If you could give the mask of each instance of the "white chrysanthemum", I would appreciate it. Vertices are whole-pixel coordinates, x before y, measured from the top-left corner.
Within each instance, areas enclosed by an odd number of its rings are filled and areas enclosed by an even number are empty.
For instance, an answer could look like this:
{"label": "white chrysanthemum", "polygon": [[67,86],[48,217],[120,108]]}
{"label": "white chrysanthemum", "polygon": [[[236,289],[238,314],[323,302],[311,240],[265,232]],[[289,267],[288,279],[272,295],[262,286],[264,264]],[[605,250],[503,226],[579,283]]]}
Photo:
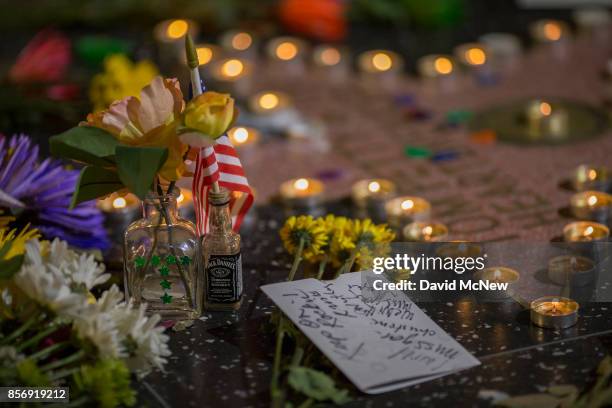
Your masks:
{"label": "white chrysanthemum", "polygon": [[82,315],[74,320],[73,327],[78,337],[91,343],[96,347],[101,358],[116,358],[126,356],[121,347],[121,338],[114,321],[110,313],[100,312],[95,304],[92,304],[83,309]]}
{"label": "white chrysanthemum", "polygon": [[44,265],[29,264],[31,265],[23,265],[19,272],[14,277],[14,282],[24,293],[41,305],[59,314],[72,317],[77,317],[87,302],[87,298],[84,294],[72,292],[67,281],[60,276],[48,272]]}
{"label": "white chrysanthemum", "polygon": [[165,328],[156,326],[160,319],[160,315],[155,315],[148,317],[145,316],[145,306],[143,305],[135,309],[131,303],[125,303],[114,309],[111,313],[124,340],[124,346],[128,355],[125,359],[125,361],[130,370],[136,372],[138,375],[143,376],[150,372],[153,367],[162,369],[167,361],[166,357],[171,354],[167,344],[169,337],[163,333]]}
{"label": "white chrysanthemum", "polygon": [[113,284],[111,288],[102,293],[101,297],[97,300],[96,305],[99,312],[109,313],[118,307],[123,307],[124,296],[117,286]]}

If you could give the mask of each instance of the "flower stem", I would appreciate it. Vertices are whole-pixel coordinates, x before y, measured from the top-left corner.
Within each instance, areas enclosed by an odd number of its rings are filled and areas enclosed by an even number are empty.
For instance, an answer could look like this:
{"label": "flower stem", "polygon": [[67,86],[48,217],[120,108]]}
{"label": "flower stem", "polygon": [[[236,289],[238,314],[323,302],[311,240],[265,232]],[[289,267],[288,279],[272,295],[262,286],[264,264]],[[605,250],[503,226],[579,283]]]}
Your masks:
{"label": "flower stem", "polygon": [[319,266],[318,273],[316,278],[319,280],[321,280],[323,275],[325,271],[325,268],[327,264],[328,260],[328,256],[326,255],[324,255],[323,259],[320,261]]}
{"label": "flower stem", "polygon": [[3,339],[1,343],[6,344],[22,335],[26,331],[34,324],[38,322],[40,316],[34,313],[29,319],[24,322],[21,326],[14,331],[8,336]]}
{"label": "flower stem", "polygon": [[73,374],[79,371],[82,368],[80,366],[57,371],[56,373],[51,376],[51,380],[54,381],[64,378]]}
{"label": "flower stem", "polygon": [[352,268],[357,256],[358,250],[354,249],[351,253],[350,257],[345,262],[336,272],[333,279],[337,279],[342,273],[349,273]]}
{"label": "flower stem", "polygon": [[49,325],[47,329],[40,332],[38,334],[22,343],[17,347],[17,351],[21,351],[33,345],[35,345],[42,339],[54,332],[59,328],[58,321],[59,320],[55,319]]}
{"label": "flower stem", "polygon": [[294,257],[294,260],[287,280],[291,282],[294,278],[299,265],[302,259],[302,253],[304,248],[305,242],[303,238],[300,238],[300,241]]}
{"label": "flower stem", "polygon": [[276,341],[272,375],[271,390],[272,407],[281,407],[282,403],[283,394],[281,389],[279,389],[280,369],[282,354],[282,346],[284,335],[284,318],[282,314],[280,315],[276,335]]}
{"label": "flower stem", "polygon": [[292,367],[296,367],[300,364],[302,359],[304,355],[304,349],[300,346],[296,346],[290,365]]}
{"label": "flower stem", "polygon": [[83,357],[85,356],[85,350],[79,350],[79,351],[69,356],[59,360],[54,361],[45,365],[41,367],[41,371],[45,372],[54,369],[79,361]]}
{"label": "flower stem", "polygon": [[66,346],[70,344],[70,342],[66,341],[65,342],[57,343],[38,351],[30,355],[28,358],[35,360],[44,356],[45,357],[49,354],[61,349]]}

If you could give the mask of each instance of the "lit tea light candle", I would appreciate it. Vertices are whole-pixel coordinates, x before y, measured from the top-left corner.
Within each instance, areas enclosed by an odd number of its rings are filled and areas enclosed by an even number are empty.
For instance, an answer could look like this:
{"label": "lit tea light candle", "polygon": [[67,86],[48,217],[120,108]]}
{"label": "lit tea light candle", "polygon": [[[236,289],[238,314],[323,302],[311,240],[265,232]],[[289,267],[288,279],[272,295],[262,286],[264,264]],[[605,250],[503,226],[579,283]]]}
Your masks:
{"label": "lit tea light candle", "polygon": [[485,296],[489,298],[503,299],[510,297],[513,293],[515,285],[520,278],[520,273],[514,269],[502,266],[496,266],[494,267],[490,267],[477,271],[473,275],[473,280],[480,281],[488,281],[492,283],[508,283],[506,290],[485,290]]}
{"label": "lit tea light candle", "polygon": [[396,192],[396,187],[394,183],[389,180],[383,179],[364,179],[356,182],[352,187],[352,197],[354,204],[361,208],[376,207],[384,208],[385,202],[394,196]]}
{"label": "lit tea light candle", "polygon": [[589,191],[580,192],[573,195],[570,200],[570,206],[573,214],[576,217],[583,220],[602,221],[606,221],[612,213],[612,195],[602,192],[589,190]]}
{"label": "lit tea light candle", "polygon": [[403,236],[407,241],[418,242],[435,242],[444,241],[448,236],[448,228],[443,223],[427,222],[414,222],[407,225],[403,228]]}
{"label": "lit tea light candle", "polygon": [[435,78],[447,76],[453,73],[455,66],[452,57],[445,55],[439,55],[427,55],[419,59],[417,63],[419,74],[425,78]]}
{"label": "lit tea light candle", "polygon": [[590,259],[582,256],[566,255],[562,255],[550,259],[548,265],[548,276],[551,281],[559,285],[568,285],[581,287],[587,285],[593,281],[595,277],[595,267],[594,262]]}
{"label": "lit tea light candle", "polygon": [[364,52],[358,56],[358,66],[361,72],[371,74],[380,74],[397,72],[402,70],[404,64],[402,59],[397,53],[386,50],[373,50]]}
{"label": "lit tea light candle", "polygon": [[476,43],[468,43],[457,46],[454,50],[455,58],[463,64],[470,67],[479,67],[485,65],[487,61],[487,52],[484,44]]}
{"label": "lit tea light candle", "polygon": [[580,165],[575,170],[573,174],[572,181],[573,188],[577,191],[592,190],[603,191],[607,191],[611,183],[608,172],[608,169],[604,167],[597,167],[586,165]]}
{"label": "lit tea light candle", "polygon": [[556,20],[547,19],[545,20],[539,20],[533,23],[530,27],[530,31],[533,38],[540,43],[554,43],[560,41],[569,35],[569,28],[566,23]]}
{"label": "lit tea light candle", "polygon": [[312,207],[320,204],[322,200],[324,191],[324,184],[319,180],[312,178],[299,178],[287,180],[281,184],[279,193],[284,203],[291,207]]}
{"label": "lit tea light candle", "polygon": [[569,119],[567,111],[563,108],[549,101],[537,100],[531,100],[527,105],[525,115],[528,130],[534,140],[541,137],[544,134],[561,137],[566,135],[569,130]]}
{"label": "lit tea light candle", "polygon": [[306,50],[306,44],[300,39],[292,37],[279,37],[269,41],[266,48],[267,54],[271,61],[278,66],[283,67],[286,71],[284,73],[293,75],[302,73],[304,69],[304,57]]}
{"label": "lit tea light candle", "polygon": [[575,301],[564,297],[556,296],[547,296],[536,299],[530,303],[530,314],[532,323],[540,327],[555,329],[562,329],[570,327],[577,324],[579,304]]}
{"label": "lit tea light candle", "polygon": [[416,221],[426,221],[429,219],[431,211],[431,204],[426,200],[422,198],[414,196],[402,196],[391,199],[385,204],[385,211],[390,223],[396,226]]}
{"label": "lit tea light candle", "polygon": [[333,79],[345,79],[348,74],[349,68],[347,53],[345,50],[331,45],[322,44],[314,48],[312,56],[314,65],[316,68],[327,73]]}
{"label": "lit tea light candle", "polygon": [[218,46],[211,44],[197,44],[196,47],[196,52],[198,57],[198,61],[201,68],[202,67],[207,66],[213,62],[219,59],[221,55],[221,50]]}
{"label": "lit tea light candle", "polygon": [[586,221],[579,221],[577,222],[573,222],[565,226],[563,230],[563,234],[565,242],[604,242],[608,240],[611,232],[607,226],[599,223]]}
{"label": "lit tea light candle", "polygon": [[189,33],[194,38],[196,37],[199,30],[197,24],[191,20],[181,19],[173,19],[171,20],[164,20],[157,24],[154,29],[154,36],[159,47],[159,53],[162,59],[170,57],[174,59],[182,60],[184,56],[184,36]]}
{"label": "lit tea light candle", "polygon": [[245,127],[240,126],[229,129],[227,133],[229,138],[233,145],[237,148],[243,148],[248,146],[252,146],[258,143],[260,138],[260,134],[258,130],[254,128],[250,127]]}
{"label": "lit tea light candle", "polygon": [[244,97],[250,93],[251,77],[251,63],[245,60],[236,58],[229,58],[217,61],[213,66],[211,74],[216,86],[222,90],[233,94],[239,97]]}
{"label": "lit tea light candle", "polygon": [[226,32],[221,36],[220,41],[221,46],[225,49],[231,52],[238,53],[243,53],[249,50],[254,48],[254,38],[252,34],[244,31],[231,30]]}
{"label": "lit tea light candle", "polygon": [[269,115],[270,114],[285,110],[290,106],[290,100],[289,96],[281,92],[273,91],[265,91],[253,95],[249,100],[249,107],[251,111],[257,114]]}
{"label": "lit tea light candle", "polygon": [[139,199],[134,195],[130,193],[125,195],[118,195],[116,192],[106,197],[97,201],[97,207],[105,214],[105,223],[108,228],[114,231],[118,227],[125,227],[138,218],[141,210],[141,204]]}

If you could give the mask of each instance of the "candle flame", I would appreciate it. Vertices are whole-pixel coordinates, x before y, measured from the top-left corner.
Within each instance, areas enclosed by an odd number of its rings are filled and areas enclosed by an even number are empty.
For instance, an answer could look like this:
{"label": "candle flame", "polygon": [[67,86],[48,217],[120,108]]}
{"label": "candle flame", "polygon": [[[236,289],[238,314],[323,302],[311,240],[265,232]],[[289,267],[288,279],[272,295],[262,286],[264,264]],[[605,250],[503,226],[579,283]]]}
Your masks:
{"label": "candle flame", "polygon": [[584,235],[587,236],[589,236],[593,234],[594,232],[594,228],[592,226],[588,226],[584,231]]}
{"label": "candle flame", "polygon": [[495,269],[493,272],[493,279],[495,280],[499,280],[501,278],[502,274],[502,273],[499,269]]}
{"label": "candle flame", "polygon": [[198,47],[197,46],[196,51],[198,58],[198,60],[200,65],[204,65],[208,63],[212,60],[213,56],[213,52],[211,48],[209,47]]}
{"label": "candle flame", "polygon": [[380,183],[376,181],[373,181],[368,184],[368,190],[373,193],[374,193],[378,192],[381,188]]}
{"label": "candle flame", "polygon": [[588,172],[588,179],[593,180],[595,180],[597,177],[597,171],[593,169],[590,169]]}
{"label": "candle flame", "polygon": [[189,27],[187,21],[179,19],[180,20],[175,20],[170,23],[167,28],[167,36],[172,39],[177,39],[183,37],[187,32]]}
{"label": "candle flame", "polygon": [[236,59],[231,59],[227,61],[222,65],[222,72],[225,76],[230,77],[237,77],[242,73],[244,69],[244,65],[240,60]]}
{"label": "candle flame", "polygon": [[243,127],[240,127],[235,129],[232,133],[232,138],[237,144],[241,144],[246,142],[247,141],[249,137],[249,133],[247,129]]}
{"label": "candle flame", "polygon": [[413,208],[414,207],[414,203],[413,200],[407,199],[408,200],[404,200],[401,204],[401,208],[404,210],[409,210]]}
{"label": "candle flame", "polygon": [[437,57],[434,62],[434,66],[436,70],[439,74],[445,75],[451,73],[453,69],[453,67],[452,63],[450,59],[445,57]]}
{"label": "candle flame", "polygon": [[276,55],[280,60],[288,61],[292,59],[297,55],[298,51],[296,44],[289,42],[283,42],[277,46],[276,51]]}
{"label": "candle flame", "polygon": [[309,185],[309,181],[308,180],[304,178],[300,178],[300,179],[295,180],[294,185],[293,183],[295,189],[300,190],[304,190],[308,189]]}
{"label": "candle flame", "polygon": [[264,109],[268,110],[273,109],[278,106],[279,102],[279,100],[278,96],[272,93],[267,93],[262,95],[259,99],[259,105]]}
{"label": "candle flame", "polygon": [[588,197],[587,202],[589,206],[594,206],[598,201],[598,200],[597,196],[593,195],[592,195]]}
{"label": "candle flame", "polygon": [[548,40],[553,41],[557,41],[561,38],[562,32],[561,28],[558,23],[551,22],[547,22],[549,23],[544,24],[543,31],[544,31],[544,35]]}
{"label": "candle flame", "polygon": [[127,206],[127,202],[125,198],[121,197],[119,197],[114,199],[112,204],[114,209],[121,209],[126,207]]}
{"label": "candle flame", "polygon": [[251,46],[252,42],[252,38],[250,34],[243,32],[241,32],[234,35],[231,41],[231,44],[234,49],[241,51],[243,51],[247,49]]}
{"label": "candle flame", "polygon": [[336,49],[332,47],[329,47],[322,51],[320,55],[321,62],[325,65],[329,66],[333,66],[338,64],[340,62],[341,58],[340,52]]}
{"label": "candle flame", "polygon": [[548,116],[551,114],[552,110],[552,108],[550,104],[546,102],[541,102],[539,106],[540,112],[543,116]]}
{"label": "candle flame", "polygon": [[468,63],[472,65],[481,65],[485,63],[486,61],[486,55],[483,49],[474,47],[469,49],[465,52],[465,58]]}
{"label": "candle flame", "polygon": [[422,229],[423,236],[424,235],[428,236],[432,235],[433,231],[433,230],[432,226],[428,226],[430,225],[426,226]]}
{"label": "candle flame", "polygon": [[384,53],[380,52],[375,54],[372,58],[372,64],[377,70],[381,71],[385,71],[389,70],[392,66],[392,61],[390,56]]}

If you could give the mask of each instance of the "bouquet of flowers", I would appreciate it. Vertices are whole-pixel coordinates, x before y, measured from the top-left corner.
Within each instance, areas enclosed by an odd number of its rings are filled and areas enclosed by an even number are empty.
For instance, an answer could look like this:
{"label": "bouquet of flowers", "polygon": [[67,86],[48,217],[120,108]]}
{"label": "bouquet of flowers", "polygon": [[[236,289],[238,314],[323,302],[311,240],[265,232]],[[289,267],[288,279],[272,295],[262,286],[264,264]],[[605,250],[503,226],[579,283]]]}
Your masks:
{"label": "bouquet of flowers", "polygon": [[[374,257],[387,255],[395,235],[385,224],[375,225],[370,219],[356,220],[330,215],[322,218],[304,215],[290,217],[280,231],[280,236],[287,251],[295,257],[288,276],[289,281],[293,280],[302,261],[319,266],[316,279],[321,279],[325,273],[327,265],[331,264],[335,269],[332,277],[337,278],[340,274],[351,272],[356,264],[359,270],[369,268]],[[281,407],[287,399],[288,391],[281,386],[286,381],[292,393],[304,395],[306,399],[298,406],[308,406],[318,402],[329,401],[335,404],[341,404],[349,400],[348,391],[338,389],[333,379],[322,371],[327,361],[325,357],[319,353],[311,342],[288,320],[281,313],[273,315],[273,321],[276,325],[276,345],[274,357],[271,391],[272,406]],[[291,359],[284,359],[282,354],[284,337],[289,337],[293,340],[294,351]]]}
{"label": "bouquet of flowers", "polygon": [[170,353],[162,327],[157,327],[159,316],[145,317],[144,306],[136,308],[130,303],[124,301],[122,293],[114,285],[97,299],[91,292],[111,276],[105,273],[103,265],[96,263],[91,255],[79,254],[68,248],[67,243],[58,239],[51,241],[40,241],[38,231],[26,227],[20,231],[0,229],[0,386],[70,386],[72,406],[82,405],[108,407],[123,405],[130,406],[135,404],[135,391],[130,388],[130,372],[142,377],[155,368],[163,368]]}

